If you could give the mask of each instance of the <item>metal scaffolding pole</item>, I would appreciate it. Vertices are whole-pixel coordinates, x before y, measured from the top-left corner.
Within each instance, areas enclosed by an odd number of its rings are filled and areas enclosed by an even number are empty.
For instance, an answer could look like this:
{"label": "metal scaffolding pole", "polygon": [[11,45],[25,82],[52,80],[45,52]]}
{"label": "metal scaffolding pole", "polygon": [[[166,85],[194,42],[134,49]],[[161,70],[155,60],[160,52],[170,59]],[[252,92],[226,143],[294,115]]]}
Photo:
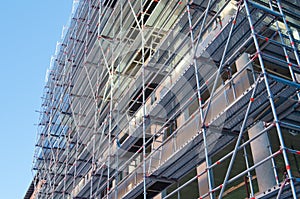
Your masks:
{"label": "metal scaffolding pole", "polygon": [[145,101],[146,103],[146,90],[145,83],[146,85],[145,78],[145,48],[145,44],[144,31],[145,27],[144,22],[144,16],[145,14],[143,8],[143,0],[140,1],[141,11],[140,9],[141,17],[141,22],[140,29],[141,37],[141,41],[142,61],[142,101],[143,117],[142,121],[143,129],[143,198],[146,199],[147,199],[147,193],[146,180],[147,176],[146,169],[146,119],[147,113],[146,106]]}
{"label": "metal scaffolding pole", "polygon": [[[212,199],[214,198],[212,190],[212,180],[211,178],[212,176],[210,168],[210,161],[208,153],[207,136],[207,128],[205,123],[205,119],[203,108],[201,93],[200,82],[199,83],[198,69],[196,57],[196,47],[198,46],[195,46],[192,22],[190,10],[190,6],[188,0],[186,0],[189,25],[190,29],[190,33],[192,49],[193,59],[194,71],[196,78],[197,90],[197,94],[199,106],[199,110],[201,125],[201,130],[203,137],[204,142],[205,158],[207,171],[208,179],[208,183],[210,195],[210,198]],[[203,27],[205,23],[208,12],[210,8],[211,0],[209,0],[207,6],[201,27],[200,29],[198,41],[201,36],[202,34]]]}
{"label": "metal scaffolding pole", "polygon": [[110,106],[109,113],[109,121],[108,144],[108,151],[107,168],[107,199],[109,199],[109,195],[108,193],[110,190],[110,176],[111,164],[110,166],[111,151],[112,137],[111,139],[112,127],[112,120],[113,102],[113,91],[114,87],[113,76],[113,68],[112,66],[111,71],[109,76],[110,86],[110,103],[109,108]]}
{"label": "metal scaffolding pole", "polygon": [[[255,195],[254,194],[253,184],[252,179],[253,181],[252,176],[250,171],[248,172],[247,172],[247,176],[249,181],[250,189],[250,193],[249,198],[251,198]],[[245,146],[244,145],[243,149],[245,161],[247,171],[248,170],[249,170],[249,163],[247,151]],[[244,144],[244,139],[243,142]],[[247,184],[246,186],[248,186]]]}

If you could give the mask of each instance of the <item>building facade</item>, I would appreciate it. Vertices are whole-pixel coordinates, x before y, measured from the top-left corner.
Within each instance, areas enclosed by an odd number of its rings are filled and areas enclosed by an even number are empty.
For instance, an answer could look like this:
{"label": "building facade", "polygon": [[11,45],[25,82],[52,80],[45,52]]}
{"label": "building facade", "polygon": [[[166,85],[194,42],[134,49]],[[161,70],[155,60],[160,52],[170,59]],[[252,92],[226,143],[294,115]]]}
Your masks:
{"label": "building facade", "polygon": [[87,198],[132,199],[145,198],[182,198],[186,199],[207,198],[292,198],[296,199],[300,197],[300,37],[300,0],[294,0],[131,0],[75,0],[72,16],[53,57],[48,72],[41,109],[33,168],[35,176],[25,198]]}

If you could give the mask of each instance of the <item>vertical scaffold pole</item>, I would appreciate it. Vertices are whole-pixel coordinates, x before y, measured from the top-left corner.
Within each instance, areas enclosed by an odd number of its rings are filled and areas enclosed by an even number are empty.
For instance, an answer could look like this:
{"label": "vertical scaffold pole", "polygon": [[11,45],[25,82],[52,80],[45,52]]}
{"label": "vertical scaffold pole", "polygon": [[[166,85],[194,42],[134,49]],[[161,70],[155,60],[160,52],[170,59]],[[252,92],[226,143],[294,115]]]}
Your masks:
{"label": "vertical scaffold pole", "polygon": [[107,199],[109,199],[109,195],[108,193],[110,190],[110,165],[111,149],[112,141],[111,137],[112,127],[112,120],[113,102],[113,88],[114,90],[113,76],[114,70],[113,72],[113,67],[107,69],[112,71],[109,72],[110,84],[110,101],[109,105],[110,109],[109,112],[109,130],[108,139],[109,146],[108,151],[107,168],[107,174],[108,172],[107,179]]}
{"label": "vertical scaffold pole", "polygon": [[144,45],[145,47],[144,34],[144,19],[143,4],[143,0],[141,0],[141,5],[140,3],[141,9],[140,11],[141,15],[141,30],[140,28],[141,34],[141,40],[142,62],[142,101],[143,115],[142,119],[143,131],[143,198],[146,199],[147,199],[146,180],[147,175],[146,172],[146,112],[145,99],[146,101],[145,91],[146,87],[145,86],[145,52]]}
{"label": "vertical scaffold pole", "polygon": [[284,161],[286,168],[287,173],[290,180],[290,184],[292,193],[294,199],[297,199],[297,196],[293,180],[293,178],[289,162],[285,145],[280,126],[278,117],[276,112],[276,108],[274,102],[273,95],[269,85],[267,73],[265,68],[259,45],[254,27],[251,16],[247,0],[244,0],[244,3],[247,16],[248,20],[251,30],[251,32],[256,50],[257,50],[257,54],[261,68],[262,71],[265,84],[269,98],[269,100],[273,115],[274,119],[274,123],[275,123],[280,144]]}
{"label": "vertical scaffold pole", "polygon": [[[189,25],[190,30],[190,34],[192,49],[193,59],[194,71],[196,79],[197,90],[197,94],[199,106],[199,112],[201,121],[203,137],[204,147],[205,153],[205,157],[207,172],[208,178],[209,194],[211,199],[213,199],[212,185],[211,172],[209,154],[208,156],[207,141],[206,137],[207,135],[207,130],[205,126],[204,120],[204,116],[202,100],[201,94],[200,83],[199,79],[197,63],[196,58],[196,47],[194,43],[194,38],[192,22],[190,10],[190,6],[188,0],[186,2]],[[205,12],[206,12],[201,26],[198,39],[200,39],[204,25],[209,9],[211,1],[212,0],[209,0],[207,7]]]}
{"label": "vertical scaffold pole", "polygon": [[[252,180],[252,176],[250,170],[249,172],[248,170],[247,175],[249,181],[250,189],[250,197],[248,198],[252,198],[254,195],[253,185]],[[245,161],[247,171],[248,169],[249,171],[249,165],[248,156],[246,148],[246,146],[244,146],[243,149]],[[246,186],[248,186],[247,184]]]}
{"label": "vertical scaffold pole", "polygon": [[[117,143],[116,158],[116,165],[115,182],[115,199],[118,199],[118,192],[119,174],[119,154],[118,143]],[[123,4],[124,3],[120,2],[120,8],[121,12],[120,17],[120,33],[122,33],[123,29]],[[121,71],[120,64],[118,64],[117,83],[118,84],[117,87],[120,88],[120,79],[121,77],[119,71]],[[117,117],[116,121],[120,121],[120,114],[119,105],[117,102]],[[119,88],[117,91],[117,96],[121,96],[120,95],[121,92]],[[118,137],[117,138],[116,142],[117,142],[119,142]],[[120,133],[119,131],[118,133]]]}

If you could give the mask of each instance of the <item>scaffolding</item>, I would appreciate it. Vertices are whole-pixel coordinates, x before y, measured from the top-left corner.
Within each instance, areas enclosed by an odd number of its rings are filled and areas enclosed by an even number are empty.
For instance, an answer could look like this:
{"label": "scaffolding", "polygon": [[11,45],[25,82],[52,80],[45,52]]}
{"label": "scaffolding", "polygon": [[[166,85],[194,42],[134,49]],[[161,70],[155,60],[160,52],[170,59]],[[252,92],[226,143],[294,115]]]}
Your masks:
{"label": "scaffolding", "polygon": [[134,0],[74,0],[73,10],[68,27],[64,32],[48,70],[41,109],[33,164],[34,178],[25,198],[104,198],[111,199],[156,198],[197,198],[201,199],[228,198],[300,198],[300,192],[300,36],[300,0]]}

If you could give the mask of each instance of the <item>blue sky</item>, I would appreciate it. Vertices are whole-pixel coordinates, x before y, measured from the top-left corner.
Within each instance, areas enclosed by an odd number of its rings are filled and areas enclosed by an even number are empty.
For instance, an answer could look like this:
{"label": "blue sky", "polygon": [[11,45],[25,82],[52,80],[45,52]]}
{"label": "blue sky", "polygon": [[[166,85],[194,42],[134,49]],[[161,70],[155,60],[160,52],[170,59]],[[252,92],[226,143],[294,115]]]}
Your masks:
{"label": "blue sky", "polygon": [[67,22],[71,12],[72,4],[72,0],[42,0],[13,1],[7,0],[1,2],[0,11],[0,64],[1,68],[0,87],[0,131],[1,135],[0,140],[0,198],[11,199],[23,198],[32,178],[31,168],[37,127],[33,125],[38,123],[38,113],[34,112],[40,108],[46,70],[49,66],[51,55],[54,54],[56,43],[60,38],[62,28]]}

